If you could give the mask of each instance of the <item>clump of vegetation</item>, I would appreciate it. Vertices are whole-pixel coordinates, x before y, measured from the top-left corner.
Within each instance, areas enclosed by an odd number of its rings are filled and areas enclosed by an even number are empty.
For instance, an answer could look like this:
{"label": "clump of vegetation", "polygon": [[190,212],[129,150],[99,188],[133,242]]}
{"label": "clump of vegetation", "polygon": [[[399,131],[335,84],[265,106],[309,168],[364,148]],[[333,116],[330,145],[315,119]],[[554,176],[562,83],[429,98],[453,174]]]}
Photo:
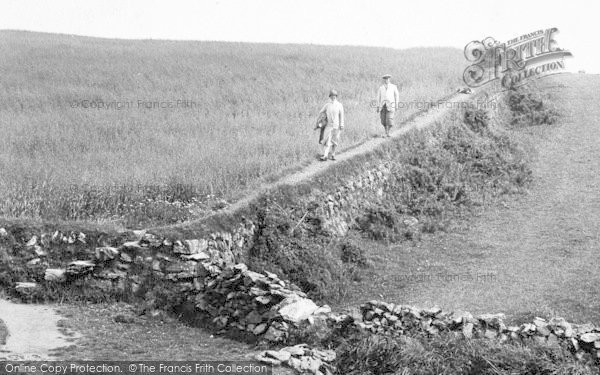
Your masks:
{"label": "clump of vegetation", "polygon": [[347,263],[356,265],[360,267],[368,267],[369,263],[364,249],[352,242],[348,241],[341,244],[341,259],[343,263]]}
{"label": "clump of vegetation", "polygon": [[399,207],[393,206],[382,203],[376,203],[366,209],[365,214],[358,219],[357,224],[358,228],[369,237],[375,240],[393,242],[399,241],[405,239],[415,239],[416,232],[409,226],[405,224],[406,216],[402,213],[406,211]]}
{"label": "clump of vegetation", "polygon": [[479,133],[483,131],[488,128],[490,120],[489,114],[487,110],[480,108],[469,108],[464,111],[464,123],[473,131]]}
{"label": "clump of vegetation", "polygon": [[510,124],[516,126],[552,125],[559,119],[559,113],[554,107],[551,101],[539,90],[535,87],[523,86],[509,88],[505,99],[511,114]]}
{"label": "clump of vegetation", "polygon": [[544,346],[533,343],[526,345],[501,343],[487,339],[466,339],[456,334],[443,334],[432,337],[418,336],[413,337],[403,336],[396,338],[387,336],[359,333],[348,338],[337,350],[337,374],[359,375],[406,374],[422,375],[439,374],[465,374],[480,375],[523,374],[540,375],[544,374],[563,375],[591,375],[599,373],[598,368],[589,363],[579,363],[565,348]]}
{"label": "clump of vegetation", "polygon": [[[503,129],[492,126],[489,115],[485,109],[466,108],[461,118],[449,119],[443,125],[439,124],[427,132],[412,133],[400,142],[392,153],[399,156],[388,161],[393,173],[386,186],[388,198],[369,207],[357,223],[360,230],[370,237],[379,240],[395,241],[418,238],[418,232],[433,232],[446,229],[453,213],[468,210],[502,194],[519,192],[532,178],[526,155],[518,143]],[[418,219],[418,225],[410,222],[413,217]]]}
{"label": "clump of vegetation", "polygon": [[309,212],[301,229],[290,236],[290,229],[296,227],[300,217],[292,211],[286,211],[275,202],[265,199],[257,210],[257,231],[252,246],[248,252],[248,264],[249,268],[259,272],[266,271],[273,272],[287,278],[315,299],[335,299],[339,297],[347,278],[344,271],[348,269],[336,253],[336,245],[327,235],[320,230],[318,215],[314,212]]}
{"label": "clump of vegetation", "polygon": [[337,373],[342,374],[391,374],[401,369],[401,364],[400,351],[401,347],[398,341],[389,336],[381,335],[359,334],[346,340],[346,342],[337,349],[338,353],[336,367]]}

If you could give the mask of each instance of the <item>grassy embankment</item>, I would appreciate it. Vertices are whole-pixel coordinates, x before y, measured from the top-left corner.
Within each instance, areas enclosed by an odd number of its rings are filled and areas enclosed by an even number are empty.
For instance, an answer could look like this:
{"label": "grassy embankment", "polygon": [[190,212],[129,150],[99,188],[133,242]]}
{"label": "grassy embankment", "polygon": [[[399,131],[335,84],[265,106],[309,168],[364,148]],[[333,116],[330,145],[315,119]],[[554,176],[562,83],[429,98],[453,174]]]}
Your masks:
{"label": "grassy embankment", "polygon": [[[595,286],[600,279],[600,274],[595,261],[599,240],[595,228],[600,212],[600,201],[594,189],[598,184],[599,159],[596,145],[600,136],[597,130],[598,107],[593,104],[596,100],[600,81],[597,76],[563,75],[545,79],[543,90],[560,112],[560,120],[554,125],[526,126],[512,131],[519,142],[529,144],[527,151],[533,182],[526,187],[527,194],[503,197],[500,203],[478,210],[477,215],[443,233],[425,237],[415,245],[409,242],[387,244],[361,240],[362,246],[369,249],[368,254],[373,266],[361,283],[353,285],[353,297],[359,300],[369,299],[377,292],[383,300],[427,307],[435,304],[447,310],[466,310],[474,313],[501,312],[521,322],[530,320],[537,316],[548,318],[559,316],[573,322],[600,324],[600,294]],[[344,305],[355,305],[344,300]]]}
{"label": "grassy embankment", "polygon": [[[334,253],[344,262],[363,267],[375,260],[375,266],[366,275],[364,280],[356,280],[341,304],[355,306],[357,300],[377,298],[383,290],[398,287],[397,294],[401,297],[403,285],[392,280],[399,275],[389,271],[412,272],[395,266],[386,267],[383,263],[403,257],[421,258],[422,253],[436,256],[419,247],[419,233],[405,231],[400,219],[404,213],[412,213],[421,220],[420,232],[451,231],[460,226],[472,224],[473,218],[460,218],[461,212],[486,211],[512,194],[540,187],[530,184],[532,177],[543,178],[548,176],[532,176],[531,171],[537,161],[535,153],[540,147],[540,139],[557,130],[552,124],[561,119],[553,102],[549,101],[546,88],[510,92],[492,121],[481,111],[467,111],[463,117],[427,132],[411,134],[410,143],[402,144],[410,157],[399,157],[395,182],[403,182],[398,199],[387,204],[376,204],[370,211],[368,225],[354,228],[365,237],[387,242],[375,256],[369,251],[361,250],[360,245],[375,245],[374,241],[356,240],[359,245],[346,252],[344,245],[332,251],[326,247],[317,249],[318,255],[293,258],[286,254],[291,250],[285,243],[279,247],[272,246],[275,261],[289,257],[312,271],[313,282],[324,272],[325,264],[333,264]],[[552,374],[600,374],[599,360],[587,356],[583,362],[576,361],[566,346],[537,343],[532,340],[522,343],[504,343],[483,338],[469,339],[453,334],[436,335],[418,334],[393,338],[372,334],[348,333],[339,336],[327,334],[316,328],[306,334],[313,344],[334,347],[338,354],[336,373],[343,374]],[[460,247],[452,248],[449,256],[458,258],[456,263],[445,264],[450,267],[471,262],[471,247],[464,242],[469,235],[467,231],[462,237],[465,250]],[[551,317],[542,311],[533,311],[523,316],[518,309],[507,311],[509,325],[530,322],[534,316]],[[579,302],[568,311],[568,317],[578,316],[577,322],[584,322],[596,313],[589,310],[580,311],[583,304],[595,302],[584,298],[578,293]],[[574,292],[561,288],[562,295],[543,296],[550,304]],[[497,291],[506,285],[499,281],[493,286],[480,285],[469,287]],[[517,285],[524,300],[528,297],[528,284]],[[523,250],[530,251],[537,261],[534,251],[523,244],[523,249],[511,249],[517,257]],[[458,286],[448,298],[463,301]],[[443,186],[453,186],[455,194],[446,194]],[[543,251],[551,264],[557,255]],[[428,266],[416,260],[403,260],[408,264]],[[325,285],[341,285],[335,277]],[[448,262],[446,254],[438,254],[441,262]],[[550,279],[547,290],[556,290]],[[377,285],[378,281],[389,282],[390,286]],[[554,273],[555,283],[564,278]],[[514,275],[514,277],[527,279],[529,275]],[[401,298],[387,301],[403,303]],[[426,286],[431,289],[439,288],[435,284]],[[487,305],[485,300],[473,303]],[[347,290],[342,285],[337,291]],[[507,302],[512,309],[516,304]],[[403,246],[408,241],[414,243]]]}
{"label": "grassy embankment", "polygon": [[[465,298],[477,296],[482,300],[470,302],[468,306],[487,306],[486,312],[497,312],[498,304],[505,304],[509,324],[519,324],[530,321],[536,316],[548,318],[556,315],[540,309],[524,314],[522,309],[530,308],[529,297],[545,306],[562,307],[561,315],[582,323],[597,316],[592,306],[596,303],[593,292],[566,288],[563,282],[580,284],[581,280],[576,274],[579,270],[593,281],[598,279],[584,262],[589,262],[590,256],[584,245],[571,241],[569,250],[564,253],[552,248],[536,248],[535,235],[530,228],[548,228],[558,223],[557,230],[567,239],[573,233],[564,227],[560,217],[547,222],[525,223],[532,218],[539,219],[528,210],[548,212],[548,207],[539,204],[538,195],[553,202],[548,190],[573,187],[564,179],[568,175],[577,180],[591,180],[583,167],[575,171],[551,171],[543,165],[549,152],[562,150],[554,145],[555,139],[566,144],[563,148],[569,150],[579,137],[565,135],[572,130],[568,119],[572,111],[577,111],[586,103],[573,97],[573,93],[594,90],[597,84],[584,83],[575,77],[551,79],[543,83],[542,91],[522,91],[509,94],[504,108],[496,119],[511,130],[506,134],[524,150],[524,172],[532,168],[536,181],[532,184],[508,184],[509,189],[518,188],[532,189],[528,195],[507,199],[523,205],[517,215],[530,215],[519,221],[512,215],[504,213],[508,218],[525,227],[522,234],[513,226],[508,226],[515,231],[507,234],[482,234],[487,238],[515,236],[518,243],[508,241],[508,249],[501,245],[491,251],[502,251],[497,257],[490,256],[490,262],[502,262],[502,257],[508,255],[516,258],[515,262],[507,262],[506,267],[512,267],[525,259],[552,274],[542,280],[545,294],[532,296],[531,288],[536,284],[539,273],[524,274],[518,266],[512,276],[517,281],[512,284],[497,277],[489,284],[467,285],[446,279],[446,284],[457,283],[453,286],[441,285],[426,279],[409,281],[422,284],[418,291],[441,289],[439,293],[427,293],[419,299],[424,301],[435,296],[447,295],[444,301],[455,300],[467,310]],[[450,334],[431,337],[424,335],[394,338],[372,335],[355,334],[344,337],[335,343],[338,353],[337,372],[341,374],[379,374],[383,373],[416,374],[600,374],[600,360],[586,356],[584,362],[576,361],[565,346],[553,345],[533,342],[508,344],[486,339],[468,339]],[[407,275],[414,271],[406,266],[420,267],[422,273],[437,272],[431,266],[446,267],[454,272],[460,272],[471,264],[482,263],[472,251],[477,250],[485,254],[487,249],[477,248],[468,242],[482,233],[471,233],[463,227],[477,221],[494,218],[494,214],[461,222],[463,228],[456,233],[433,236],[441,241],[424,241],[423,246],[404,246],[396,242],[379,248],[367,257],[375,263],[373,271],[358,292],[360,300],[395,288],[396,297],[407,294],[408,283],[395,281],[395,270]],[[507,301],[500,291],[516,287],[520,294],[516,301]],[[554,212],[565,219],[574,215],[570,212],[561,212],[563,205],[559,203]],[[550,271],[550,266],[558,257],[564,267]],[[403,258],[399,266],[388,267],[384,265]],[[565,86],[565,82],[577,87],[569,90],[555,90]],[[481,228],[494,228],[495,224],[481,223]],[[402,296],[387,301],[404,303]],[[434,257],[431,265],[422,262],[430,256]],[[594,198],[588,196],[586,200],[590,205],[594,205]],[[572,303],[567,307],[561,301],[568,298]],[[539,186],[551,180],[557,185]],[[561,127],[549,126],[560,119]],[[588,215],[595,210],[591,208],[580,214]],[[466,289],[475,289],[474,293],[461,293]],[[502,193],[492,196],[505,200]],[[391,285],[377,286],[383,280]],[[566,159],[562,153],[552,157]],[[573,157],[576,163],[581,163],[579,157]],[[507,164],[503,161],[499,166],[504,169]],[[447,241],[447,237],[458,238],[454,241]],[[585,149],[588,145],[580,142],[581,147]],[[486,212],[494,207],[483,207]],[[544,245],[544,241],[539,241],[538,247]],[[562,114],[559,118],[557,108]],[[580,230],[585,232],[585,225]]]}
{"label": "grassy embankment", "polygon": [[327,99],[328,90],[335,86],[346,109],[347,125],[342,146],[348,147],[381,132],[372,103],[382,72],[390,72],[401,89],[401,98],[406,104],[398,118],[406,117],[426,101],[435,100],[459,87],[464,58],[458,49],[426,48],[400,50],[378,48],[195,42],[111,40],[48,34],[2,31],[0,35],[0,69],[4,76],[0,88],[0,216],[49,220],[80,220],[136,227],[175,223],[199,217],[209,209],[236,198],[257,185],[260,180],[314,160],[317,148],[313,126],[315,115]]}

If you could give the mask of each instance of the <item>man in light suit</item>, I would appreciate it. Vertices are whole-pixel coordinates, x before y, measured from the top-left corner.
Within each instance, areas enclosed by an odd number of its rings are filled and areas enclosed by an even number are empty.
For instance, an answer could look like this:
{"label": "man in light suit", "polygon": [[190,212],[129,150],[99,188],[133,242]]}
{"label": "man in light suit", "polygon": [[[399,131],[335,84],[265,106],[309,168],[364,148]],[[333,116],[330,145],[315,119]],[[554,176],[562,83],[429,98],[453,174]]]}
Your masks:
{"label": "man in light suit", "polygon": [[382,78],[384,82],[380,87],[377,94],[377,111],[380,115],[380,119],[385,131],[385,137],[390,137],[389,131],[393,125],[394,115],[399,103],[399,92],[396,85],[390,83],[391,75],[385,74]]}

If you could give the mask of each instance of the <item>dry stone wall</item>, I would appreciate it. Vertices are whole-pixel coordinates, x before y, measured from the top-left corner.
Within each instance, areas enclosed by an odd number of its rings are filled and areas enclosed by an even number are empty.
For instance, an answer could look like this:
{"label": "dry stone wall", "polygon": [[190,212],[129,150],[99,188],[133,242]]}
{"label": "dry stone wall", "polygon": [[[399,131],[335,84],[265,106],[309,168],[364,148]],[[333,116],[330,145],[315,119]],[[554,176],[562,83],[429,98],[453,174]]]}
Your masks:
{"label": "dry stone wall", "polygon": [[321,202],[320,208],[321,216],[325,218],[323,225],[323,229],[330,234],[341,236],[345,235],[351,226],[355,223],[355,219],[363,213],[366,205],[370,205],[386,198],[387,191],[386,186],[391,170],[386,163],[381,162],[369,169],[366,169],[362,174],[348,178],[330,191],[316,194],[318,202]]}
{"label": "dry stone wall", "polygon": [[[250,241],[255,229],[249,220],[231,233],[214,233],[207,239],[173,240],[148,233],[139,233],[139,239],[125,242],[116,247],[102,246],[94,248],[91,258],[66,262],[63,267],[46,267],[39,278],[18,280],[12,285],[14,292],[25,298],[44,288],[60,286],[67,289],[71,284],[84,282],[88,288],[99,288],[105,291],[128,289],[141,298],[137,301],[150,309],[160,308],[153,299],[153,285],[161,285],[180,297],[180,301],[193,305],[194,312],[210,320],[211,324],[222,331],[241,332],[274,344],[289,343],[301,330],[316,324],[331,331],[344,327],[379,334],[400,335],[418,332],[434,335],[444,332],[455,332],[467,338],[480,337],[502,341],[537,342],[545,344],[567,346],[579,360],[585,357],[600,358],[600,328],[589,324],[572,324],[561,318],[554,318],[548,321],[539,318],[519,326],[506,326],[503,314],[486,314],[475,317],[468,313],[457,314],[443,311],[439,308],[423,309],[378,301],[371,301],[361,305],[361,317],[333,312],[327,305],[319,306],[295,286],[268,272],[260,273],[249,270],[245,264],[236,262],[235,253],[241,251],[246,241]],[[299,370],[320,374],[327,374],[336,355],[305,347],[290,347],[285,350],[263,352],[257,358],[271,364],[283,364]],[[34,235],[18,248],[30,255],[22,260],[36,268],[52,262],[52,243],[65,243],[85,240],[85,234],[65,236],[61,233]],[[15,241],[10,232],[0,228],[0,241]],[[4,260],[12,254],[5,251]]]}
{"label": "dry stone wall", "polygon": [[540,344],[553,345],[563,345],[570,349],[577,358],[581,359],[587,354],[600,359],[600,328],[590,324],[571,324],[564,319],[557,317],[547,320],[537,317],[531,322],[522,324],[518,326],[507,326],[504,322],[505,314],[483,314],[475,317],[468,312],[462,313],[444,312],[441,308],[419,309],[411,306],[397,305],[380,301],[371,301],[361,305],[362,322],[357,323],[360,328],[375,333],[398,335],[406,334],[416,330],[433,335],[443,332],[460,332],[467,338],[487,338],[502,341],[518,341],[524,343],[534,341]]}
{"label": "dry stone wall", "polygon": [[[298,287],[283,280],[273,273],[259,273],[249,270],[245,264],[236,262],[236,253],[240,253],[246,241],[251,241],[255,228],[249,220],[232,233],[226,232],[213,233],[209,239],[173,240],[142,232],[138,240],[125,242],[116,247],[106,246],[96,247],[88,259],[79,259],[67,262],[60,267],[48,267],[30,279],[23,279],[15,282],[14,291],[25,299],[40,293],[44,288],[69,287],[76,284],[108,294],[122,295],[128,293],[149,310],[163,307],[158,303],[154,287],[158,285],[161,290],[165,289],[181,304],[193,304],[197,313],[208,317],[216,329],[241,331],[274,342],[283,342],[287,340],[290,329],[314,314],[326,313],[332,311],[326,306],[320,307],[307,297]],[[44,249],[52,246],[52,237],[55,244],[67,242],[69,237],[61,233],[54,233],[50,237],[46,234],[31,237],[20,251],[29,254],[22,259],[26,267],[33,264],[39,269],[49,264],[56,264],[56,259],[50,259],[52,252]],[[50,242],[41,242],[39,238],[51,238]],[[4,230],[3,235],[5,239],[11,235]]]}

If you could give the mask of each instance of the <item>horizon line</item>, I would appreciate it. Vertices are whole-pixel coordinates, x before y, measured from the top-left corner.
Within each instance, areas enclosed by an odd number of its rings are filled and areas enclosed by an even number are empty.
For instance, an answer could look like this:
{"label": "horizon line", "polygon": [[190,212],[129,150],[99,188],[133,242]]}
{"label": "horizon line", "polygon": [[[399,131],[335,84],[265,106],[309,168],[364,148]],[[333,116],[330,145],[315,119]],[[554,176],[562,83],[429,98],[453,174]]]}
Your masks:
{"label": "horizon line", "polygon": [[39,34],[54,35],[72,37],[97,39],[119,41],[136,41],[181,42],[194,42],[217,43],[231,43],[254,44],[288,45],[299,46],[311,46],[334,47],[353,47],[381,49],[403,50],[423,48],[432,48],[430,49],[440,48],[455,49],[462,50],[462,48],[451,46],[433,45],[435,46],[425,46],[393,47],[377,45],[353,44],[320,44],[305,42],[283,42],[261,41],[227,40],[213,40],[189,39],[151,38],[153,37],[143,38],[121,37],[111,37],[77,34],[58,32],[41,31],[21,29],[0,29],[0,32],[5,32],[26,33]]}

